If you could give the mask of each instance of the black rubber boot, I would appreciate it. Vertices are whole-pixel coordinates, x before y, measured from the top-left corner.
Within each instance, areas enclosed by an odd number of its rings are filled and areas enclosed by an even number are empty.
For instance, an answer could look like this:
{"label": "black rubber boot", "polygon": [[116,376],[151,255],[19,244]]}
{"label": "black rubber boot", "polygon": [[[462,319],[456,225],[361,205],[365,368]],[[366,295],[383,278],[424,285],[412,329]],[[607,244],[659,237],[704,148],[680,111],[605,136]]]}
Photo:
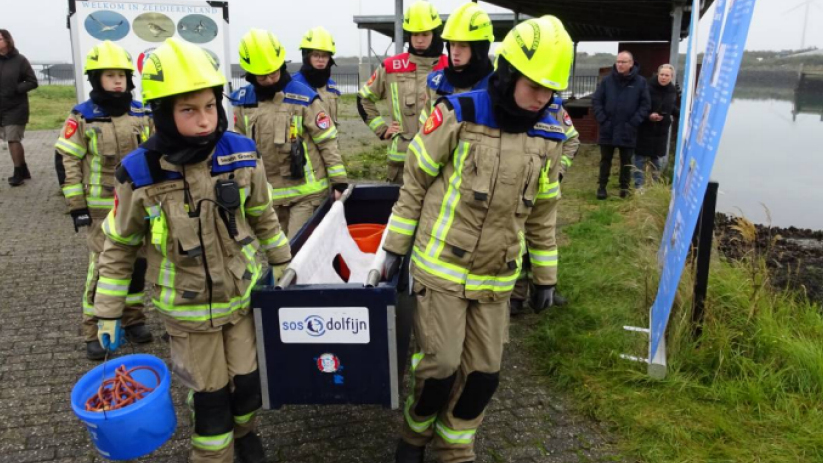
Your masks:
{"label": "black rubber boot", "polygon": [[401,438],[398,442],[395,457],[395,463],[424,463],[425,447],[414,446],[406,442]]}
{"label": "black rubber boot", "polygon": [[18,186],[24,184],[24,176],[22,167],[15,167],[14,170],[13,176],[7,178],[8,182],[11,186]]}
{"label": "black rubber boot", "polygon": [[235,455],[241,463],[265,463],[265,452],[260,437],[253,432],[251,432],[241,438],[235,439]]}
{"label": "black rubber boot", "polygon": [[517,299],[510,299],[509,303],[510,307],[510,316],[517,316],[522,315],[528,313],[528,311],[525,305],[525,301]]}
{"label": "black rubber boot", "polygon": [[620,190],[620,198],[625,198],[629,197],[630,193],[629,189],[625,188]]}
{"label": "black rubber boot", "polygon": [[597,191],[597,199],[600,200],[604,200],[608,197],[607,192],[605,187],[599,187]]}
{"label": "black rubber boot", "polygon": [[32,179],[31,178],[31,175],[29,170],[28,169],[27,164],[24,163],[22,167],[22,169],[23,179],[28,180]]}
{"label": "black rubber boot", "polygon": [[86,355],[89,360],[93,360],[97,361],[105,359],[105,351],[102,347],[98,340],[94,340],[86,343]]}
{"label": "black rubber boot", "polygon": [[129,341],[135,343],[147,343],[153,341],[153,336],[149,329],[143,324],[129,326],[125,328],[126,336]]}

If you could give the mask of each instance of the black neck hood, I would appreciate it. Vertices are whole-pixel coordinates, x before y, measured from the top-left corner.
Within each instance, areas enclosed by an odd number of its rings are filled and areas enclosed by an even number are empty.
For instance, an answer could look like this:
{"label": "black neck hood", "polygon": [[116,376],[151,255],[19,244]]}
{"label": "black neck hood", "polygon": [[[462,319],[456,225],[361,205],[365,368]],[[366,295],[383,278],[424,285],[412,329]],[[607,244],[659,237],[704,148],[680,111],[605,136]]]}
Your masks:
{"label": "black neck hood", "polygon": [[501,130],[508,133],[525,133],[539,121],[551,101],[538,111],[529,111],[519,107],[514,98],[514,91],[517,80],[523,75],[510,65],[504,58],[500,55],[497,69],[490,78],[487,90],[491,99],[495,118]]}
{"label": "black neck hood", "polygon": [[177,165],[186,165],[198,163],[206,160],[227,129],[228,125],[227,116],[222,104],[222,87],[214,87],[218,114],[218,122],[215,131],[209,135],[197,137],[189,137],[181,135],[174,121],[173,110],[175,96],[163,98],[151,102],[156,132],[143,146],[147,149],[161,153],[171,163]]}
{"label": "black neck hood", "polygon": [[281,92],[291,80],[291,76],[287,70],[285,62],[280,69],[280,78],[276,84],[268,86],[263,86],[258,83],[254,75],[246,73],[245,77],[246,81],[253,85],[255,90],[255,93],[259,101],[265,101],[273,99],[276,93]]}
{"label": "black neck hood", "polygon": [[432,30],[432,41],[429,47],[423,51],[418,51],[411,45],[411,35],[406,32],[406,40],[409,53],[417,56],[437,58],[436,57],[442,56],[444,43],[441,37],[442,30],[442,26]]}
{"label": "black neck hood", "polygon": [[300,72],[313,89],[318,89],[326,86],[330,78],[332,66],[336,64],[331,56],[325,69],[317,69],[312,66],[310,61],[311,49],[302,49],[302,55],[303,63]]}
{"label": "black neck hood", "polygon": [[129,111],[133,100],[132,91],[135,87],[133,83],[132,75],[132,71],[126,71],[127,81],[127,88],[125,92],[112,92],[104,90],[101,82],[102,70],[95,70],[88,73],[88,79],[92,86],[92,90],[90,93],[90,98],[94,104],[98,106],[101,110],[110,116],[115,117],[121,116]]}
{"label": "black neck hood", "polygon": [[445,76],[450,84],[454,87],[461,89],[472,88],[481,80],[493,71],[493,67],[488,55],[490,46],[489,41],[477,41],[473,42],[469,42],[471,50],[471,58],[468,64],[459,70],[455,69],[451,57],[451,47],[447,46],[449,57],[449,66],[444,71]]}

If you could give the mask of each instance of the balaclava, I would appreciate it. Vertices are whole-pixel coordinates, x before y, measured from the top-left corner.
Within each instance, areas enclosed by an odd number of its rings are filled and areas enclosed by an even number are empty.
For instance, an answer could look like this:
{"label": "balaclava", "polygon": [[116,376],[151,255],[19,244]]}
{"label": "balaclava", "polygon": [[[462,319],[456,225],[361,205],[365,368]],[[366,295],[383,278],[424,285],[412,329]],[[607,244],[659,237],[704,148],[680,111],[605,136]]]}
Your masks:
{"label": "balaclava", "polygon": [[122,92],[112,92],[104,90],[101,81],[101,77],[104,70],[93,70],[88,72],[88,79],[92,86],[92,90],[90,93],[90,99],[104,112],[110,116],[117,117],[122,116],[130,109],[133,98],[132,91],[135,87],[133,83],[131,71],[125,69],[127,86],[126,91]]}
{"label": "balaclava", "polygon": [[222,87],[213,87],[216,100],[218,115],[218,122],[215,131],[208,135],[204,136],[189,137],[181,135],[174,121],[173,111],[175,99],[178,95],[158,99],[151,102],[156,132],[144,145],[146,149],[162,153],[169,162],[176,165],[186,165],[201,162],[207,158],[228,127],[227,116],[222,104]]}

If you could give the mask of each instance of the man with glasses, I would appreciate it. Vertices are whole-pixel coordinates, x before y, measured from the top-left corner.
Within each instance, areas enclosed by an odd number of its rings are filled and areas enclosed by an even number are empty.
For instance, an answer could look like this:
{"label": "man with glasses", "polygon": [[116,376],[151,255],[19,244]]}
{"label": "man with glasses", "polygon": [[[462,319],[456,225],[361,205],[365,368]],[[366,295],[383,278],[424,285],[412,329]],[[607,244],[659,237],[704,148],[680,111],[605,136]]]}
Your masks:
{"label": "man with glasses", "polygon": [[608,195],[606,189],[609,178],[615,148],[619,149],[621,166],[619,178],[620,198],[628,197],[633,153],[636,145],[638,128],[648,115],[651,103],[646,80],[638,74],[639,66],[634,62],[632,54],[625,50],[618,54],[616,63],[610,74],[602,80],[593,97],[593,106],[596,119],[599,125],[599,141],[601,156],[597,196],[598,200],[605,200]]}

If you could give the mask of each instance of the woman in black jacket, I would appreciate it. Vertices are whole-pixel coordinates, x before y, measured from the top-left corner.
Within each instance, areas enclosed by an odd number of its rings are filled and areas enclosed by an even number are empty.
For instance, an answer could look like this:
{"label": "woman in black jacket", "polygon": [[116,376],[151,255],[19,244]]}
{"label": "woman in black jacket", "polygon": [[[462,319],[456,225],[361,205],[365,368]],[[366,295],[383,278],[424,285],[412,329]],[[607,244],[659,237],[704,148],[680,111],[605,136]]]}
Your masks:
{"label": "woman in black jacket", "polygon": [[29,105],[27,93],[38,86],[37,79],[33,70],[27,59],[16,50],[13,39],[8,31],[0,28],[0,139],[7,142],[14,166],[14,175],[7,180],[11,186],[18,186],[31,177],[25,161],[24,149],[22,143],[25,127],[29,119]]}
{"label": "woman in black jacket", "polygon": [[651,99],[651,110],[649,115],[639,128],[634,163],[635,168],[634,173],[635,188],[640,189],[644,183],[644,173],[647,161],[651,166],[654,180],[658,179],[663,157],[667,154],[668,146],[668,135],[673,117],[679,117],[679,109],[677,105],[678,94],[674,79],[675,72],[673,66],[669,64],[664,64],[659,67],[656,75],[650,78],[648,87]]}

